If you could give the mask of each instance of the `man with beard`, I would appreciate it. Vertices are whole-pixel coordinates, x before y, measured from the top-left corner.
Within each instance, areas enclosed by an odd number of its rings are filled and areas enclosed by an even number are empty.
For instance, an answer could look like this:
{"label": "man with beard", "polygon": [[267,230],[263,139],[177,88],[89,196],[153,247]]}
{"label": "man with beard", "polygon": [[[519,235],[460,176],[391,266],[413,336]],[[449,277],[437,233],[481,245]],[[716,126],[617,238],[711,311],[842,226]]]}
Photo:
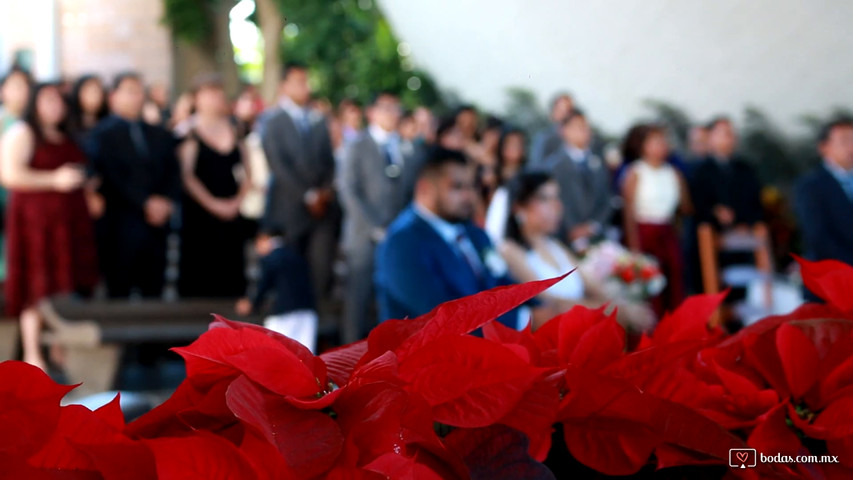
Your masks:
{"label": "man with beard", "polygon": [[[418,177],[413,203],[389,226],[387,237],[377,250],[375,284],[378,294],[381,320],[413,318],[426,313],[442,303],[478,293],[495,287],[514,283],[508,272],[506,264],[497,252],[485,232],[470,221],[474,211],[476,191],[474,170],[461,152],[438,149],[425,164]],[[513,311],[501,317],[499,321],[514,328],[519,324],[519,312]],[[545,317],[551,313],[535,307],[532,315]]]}

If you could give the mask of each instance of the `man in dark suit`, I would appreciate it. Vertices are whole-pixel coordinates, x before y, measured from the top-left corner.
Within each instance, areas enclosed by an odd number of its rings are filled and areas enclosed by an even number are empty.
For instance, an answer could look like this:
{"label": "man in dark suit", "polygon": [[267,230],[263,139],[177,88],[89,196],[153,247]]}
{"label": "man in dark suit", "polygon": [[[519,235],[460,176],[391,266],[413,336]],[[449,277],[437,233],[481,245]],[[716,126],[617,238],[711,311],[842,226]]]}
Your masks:
{"label": "man in dark suit", "polygon": [[124,73],[116,77],[110,97],[112,114],[96,126],[91,135],[86,149],[95,175],[100,181],[99,192],[104,201],[104,212],[98,223],[99,254],[108,292],[111,297],[128,297],[135,288],[145,297],[157,297],[162,295],[166,262],[166,242],[169,224],[180,189],[179,169],[175,154],[176,141],[169,132],[159,127],[146,124],[140,119],[145,97],[145,91],[140,76],[135,73]]}
{"label": "man in dark suit", "polygon": [[262,222],[266,228],[284,232],[287,238],[306,258],[311,266],[312,278],[317,300],[325,299],[332,282],[332,267],[335,255],[341,214],[333,186],[335,175],[335,165],[329,131],[324,116],[310,108],[311,94],[306,66],[290,63],[285,68],[280,86],[281,98],[276,110],[267,115],[263,126],[262,144],[270,169],[272,181],[268,195],[266,211]]}
{"label": "man in dark suit", "polygon": [[535,168],[544,164],[545,160],[549,157],[561,147],[563,143],[561,132],[561,128],[565,120],[574,109],[574,103],[572,97],[566,93],[560,93],[554,97],[551,103],[550,116],[552,124],[545,129],[537,133],[534,138],[531,146],[530,157],[530,166]]}
{"label": "man in dark suit", "polygon": [[[476,196],[474,171],[460,151],[437,150],[425,164],[417,179],[414,202],[389,227],[387,236],[377,249],[375,281],[380,309],[380,320],[413,318],[428,312],[440,304],[496,287],[513,283],[504,261],[497,253],[486,233],[471,222]],[[518,312],[511,312],[498,319],[503,323],[514,328],[518,325]],[[551,314],[542,308],[534,308],[534,316],[545,316]]]}
{"label": "man in dark suit", "polygon": [[377,244],[384,239],[387,227],[394,219],[412,200],[415,181],[423,159],[420,149],[403,149],[402,139],[396,131],[400,119],[401,107],[396,94],[382,93],[377,96],[367,111],[369,126],[347,149],[342,165],[341,181],[339,186],[345,213],[343,246],[348,266],[348,282],[345,294],[343,334],[343,343],[350,343],[358,340],[367,334],[376,321],[370,319],[371,307],[375,298],[371,282],[363,280],[372,278],[374,266],[374,252]]}
{"label": "man in dark suit", "polygon": [[824,162],[799,181],[795,191],[795,206],[805,239],[806,248],[805,257],[814,261],[833,259],[853,265],[853,119],[838,119],[827,124],[821,131],[818,141],[818,147]]}
{"label": "man in dark suit", "polygon": [[709,223],[719,230],[728,230],[735,228],[753,227],[763,219],[760,197],[761,187],[753,167],[735,155],[737,138],[731,121],[725,117],[717,117],[708,124],[710,156],[694,169],[691,193],[695,208],[696,222],[701,223]]}
{"label": "man in dark suit", "polygon": [[563,145],[547,159],[540,168],[548,171],[559,183],[564,212],[560,236],[574,251],[581,253],[586,250],[593,241],[603,236],[605,227],[609,224],[613,210],[609,171],[600,156],[591,151],[592,132],[584,113],[576,109],[564,120],[561,131]]}

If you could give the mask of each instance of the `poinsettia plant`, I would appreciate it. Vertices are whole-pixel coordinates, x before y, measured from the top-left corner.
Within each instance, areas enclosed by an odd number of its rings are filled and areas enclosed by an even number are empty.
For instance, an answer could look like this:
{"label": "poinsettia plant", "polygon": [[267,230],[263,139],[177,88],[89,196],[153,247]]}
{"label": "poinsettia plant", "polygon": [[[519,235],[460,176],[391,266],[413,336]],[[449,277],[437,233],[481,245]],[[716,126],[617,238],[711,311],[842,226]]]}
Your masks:
{"label": "poinsettia plant", "polygon": [[[804,306],[788,316],[768,318],[730,336],[708,322],[725,295],[693,297],[663,319],[652,334],[642,338],[636,348],[628,349],[625,331],[606,310],[575,307],[535,330],[514,331],[493,320],[551,286],[557,279],[497,289],[441,305],[421,318],[383,322],[363,341],[316,356],[295,341],[265,329],[216,317],[209,331],[188,347],[175,349],[186,361],[187,377],[168,401],[134,422],[125,424],[117,399],[96,411],[58,402],[72,387],[58,386],[37,368],[16,362],[0,363],[0,478],[134,479],[173,478],[260,479],[521,479],[550,479],[574,471],[579,478],[672,472],[692,468],[734,478],[853,478],[853,268],[836,262],[802,263],[806,285],[828,303]],[[767,455],[833,455],[840,464],[761,464],[749,469],[729,469],[729,449],[753,448]],[[482,338],[469,334],[481,328]]]}

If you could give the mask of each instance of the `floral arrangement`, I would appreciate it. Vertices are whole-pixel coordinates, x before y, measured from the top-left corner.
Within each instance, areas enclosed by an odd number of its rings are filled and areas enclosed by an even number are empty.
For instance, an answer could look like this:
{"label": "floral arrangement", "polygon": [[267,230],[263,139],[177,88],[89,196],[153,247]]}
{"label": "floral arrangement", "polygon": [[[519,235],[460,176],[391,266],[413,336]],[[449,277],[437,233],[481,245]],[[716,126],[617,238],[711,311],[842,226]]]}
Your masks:
{"label": "floral arrangement", "polygon": [[[602,310],[574,308],[535,330],[513,331],[492,320],[551,286],[557,279],[497,289],[442,305],[421,318],[383,322],[366,340],[317,356],[292,340],[259,327],[216,318],[209,330],[190,346],[175,350],[186,360],[187,378],[167,402],[135,421],[125,425],[117,399],[94,412],[76,405],[60,406],[60,399],[74,387],[58,386],[39,370],[19,362],[0,363],[0,477],[35,479],[459,479],[523,479],[596,478],[608,475],[673,475],[668,478],[774,478],[853,479],[853,269],[837,262],[801,263],[806,285],[828,303],[806,305],[787,316],[768,318],[731,336],[707,323],[724,296],[694,296],[662,320],[652,335],[644,336],[635,349],[627,350],[624,329]],[[774,456],[816,455],[826,463],[757,463],[754,468],[743,448]],[[483,338],[468,334],[482,327]]]}
{"label": "floral arrangement", "polygon": [[632,252],[612,241],[604,241],[590,248],[586,253],[580,263],[579,267],[581,272],[595,283],[602,286],[607,297],[613,299],[628,299],[636,301],[644,300],[659,294],[666,285],[666,279],[662,274],[656,260],[650,256]]}

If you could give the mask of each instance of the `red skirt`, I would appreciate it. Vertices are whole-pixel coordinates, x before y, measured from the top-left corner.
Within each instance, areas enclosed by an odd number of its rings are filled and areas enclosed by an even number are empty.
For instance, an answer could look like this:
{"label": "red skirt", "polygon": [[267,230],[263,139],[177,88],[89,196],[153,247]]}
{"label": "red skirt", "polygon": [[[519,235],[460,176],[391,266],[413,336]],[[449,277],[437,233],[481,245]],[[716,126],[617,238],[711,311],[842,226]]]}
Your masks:
{"label": "red skirt", "polygon": [[660,265],[661,271],[667,281],[667,286],[659,295],[651,299],[651,306],[660,319],[666,311],[672,311],[679,306],[684,299],[683,259],[677,233],[673,225],[669,224],[641,224],[638,227],[640,247],[643,252],[656,258]]}
{"label": "red skirt", "polygon": [[56,294],[91,291],[99,279],[93,224],[88,212],[83,191],[69,193],[47,192],[12,192],[8,203],[6,219],[7,263],[7,277],[5,283],[6,315],[17,316],[25,309],[34,306],[41,300]]}

